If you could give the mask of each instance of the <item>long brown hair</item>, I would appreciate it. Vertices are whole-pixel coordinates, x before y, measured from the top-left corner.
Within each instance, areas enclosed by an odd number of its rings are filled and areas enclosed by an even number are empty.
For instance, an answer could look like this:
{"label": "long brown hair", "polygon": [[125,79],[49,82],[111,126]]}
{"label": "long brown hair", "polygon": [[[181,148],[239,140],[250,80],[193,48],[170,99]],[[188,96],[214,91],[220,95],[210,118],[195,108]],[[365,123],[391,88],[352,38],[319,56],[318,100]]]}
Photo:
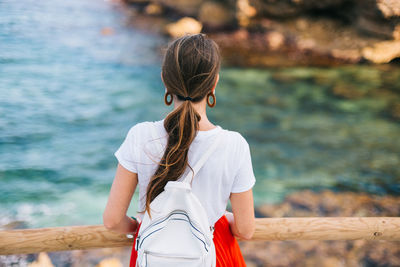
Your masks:
{"label": "long brown hair", "polygon": [[192,102],[200,102],[211,93],[216,82],[220,67],[220,53],[218,45],[204,34],[187,34],[171,42],[168,46],[166,50],[162,65],[162,78],[168,93],[174,95],[179,99],[183,101],[185,97],[189,97],[193,100],[183,102],[180,106],[168,114],[164,121],[164,126],[168,135],[167,145],[164,153],[153,176],[151,178],[147,188],[145,210],[150,214],[150,203],[163,191],[164,187],[168,181],[174,181],[178,180],[185,170],[187,165],[193,171],[188,162],[188,150],[197,133],[201,117],[193,107]]}

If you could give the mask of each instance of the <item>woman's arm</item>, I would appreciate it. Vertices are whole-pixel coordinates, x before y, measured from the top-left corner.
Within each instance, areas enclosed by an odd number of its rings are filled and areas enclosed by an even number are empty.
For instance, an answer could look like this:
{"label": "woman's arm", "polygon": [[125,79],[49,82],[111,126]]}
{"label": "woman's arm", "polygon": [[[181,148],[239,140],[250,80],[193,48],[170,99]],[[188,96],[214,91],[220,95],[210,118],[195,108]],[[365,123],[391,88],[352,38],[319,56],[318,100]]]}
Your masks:
{"label": "woman's arm", "polygon": [[103,223],[106,228],[117,232],[124,233],[134,233],[138,227],[138,223],[134,220],[126,215],[126,213],[138,183],[138,178],[137,173],[130,172],[121,165],[119,163],[118,165],[114,181],[113,182],[107,204],[103,214]]}
{"label": "woman's arm", "polygon": [[230,198],[232,209],[233,213],[227,212],[225,214],[229,222],[231,230],[234,236],[247,240],[251,239],[254,233],[255,229],[255,220],[254,209],[253,194],[252,189],[244,192],[236,193],[231,193]]}

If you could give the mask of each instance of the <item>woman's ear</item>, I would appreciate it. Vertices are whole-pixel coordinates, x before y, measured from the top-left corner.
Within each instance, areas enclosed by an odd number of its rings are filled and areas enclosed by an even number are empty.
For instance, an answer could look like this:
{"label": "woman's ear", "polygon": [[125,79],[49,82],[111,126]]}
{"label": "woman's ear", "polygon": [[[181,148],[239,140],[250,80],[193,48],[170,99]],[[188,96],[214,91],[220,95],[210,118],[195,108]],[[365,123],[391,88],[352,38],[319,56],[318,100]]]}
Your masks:
{"label": "woman's ear", "polygon": [[215,94],[215,89],[217,84],[219,80],[219,72],[217,75],[217,79],[214,86],[212,90],[213,94]]}

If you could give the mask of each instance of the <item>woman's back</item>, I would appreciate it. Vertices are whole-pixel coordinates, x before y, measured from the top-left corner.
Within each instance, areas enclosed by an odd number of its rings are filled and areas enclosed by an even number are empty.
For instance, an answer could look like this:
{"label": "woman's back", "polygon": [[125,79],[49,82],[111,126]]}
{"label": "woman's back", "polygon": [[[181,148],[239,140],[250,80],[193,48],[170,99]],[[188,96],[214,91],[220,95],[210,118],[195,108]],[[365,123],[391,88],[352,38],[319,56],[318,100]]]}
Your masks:
{"label": "woman's back", "polygon": [[[192,167],[205,152],[214,140],[217,134],[221,133],[222,137],[217,147],[208,160],[193,179],[192,186],[192,191],[196,195],[207,212],[210,225],[213,225],[224,213],[231,193],[237,193],[246,191],[252,188],[255,182],[255,179],[252,167],[249,146],[247,142],[240,133],[224,129],[217,125],[215,128],[207,131],[198,131],[196,136],[190,146],[188,154],[188,164]],[[168,136],[163,124],[165,119],[153,122],[142,122],[137,124],[130,129],[124,142],[115,153],[115,155],[122,166],[129,170],[138,174],[139,196],[138,210],[142,212],[145,208],[146,198],[146,190],[150,179],[157,168],[168,140]],[[187,167],[181,178],[192,171]]]}
{"label": "woman's back", "polygon": [[[136,188],[139,187],[139,212],[151,213],[150,205],[163,191],[168,182],[180,180],[192,171],[189,167],[194,166],[200,158],[215,140],[216,134],[221,133],[224,137],[192,181],[192,191],[204,207],[210,224],[215,226],[214,237],[217,267],[224,266],[246,266],[238,244],[234,236],[250,240],[255,229],[254,209],[252,187],[255,182],[251,161],[249,146],[245,139],[237,132],[226,130],[214,125],[207,119],[206,107],[214,108],[216,102],[215,89],[219,79],[221,60],[218,46],[213,40],[206,38],[205,34],[188,34],[171,42],[165,52],[162,66],[161,77],[165,87],[164,103],[169,106],[174,102],[174,109],[161,121],[138,123],[130,129],[123,143],[115,153],[119,162],[106,209],[103,215],[104,224],[110,229],[117,229],[123,233],[135,231],[135,241],[142,222],[126,216],[126,212]],[[133,246],[132,250],[130,266],[134,267],[137,259],[137,252]],[[232,213],[225,211],[229,199],[231,203]]]}

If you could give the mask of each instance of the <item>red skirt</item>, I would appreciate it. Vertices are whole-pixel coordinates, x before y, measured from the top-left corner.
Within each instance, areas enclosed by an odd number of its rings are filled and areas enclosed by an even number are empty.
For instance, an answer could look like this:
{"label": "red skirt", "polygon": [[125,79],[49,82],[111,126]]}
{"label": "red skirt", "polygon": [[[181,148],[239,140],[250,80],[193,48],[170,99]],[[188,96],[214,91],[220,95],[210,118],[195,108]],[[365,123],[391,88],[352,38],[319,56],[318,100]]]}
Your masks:
{"label": "red skirt", "polygon": [[[243,257],[238,243],[236,239],[233,235],[230,229],[228,220],[224,214],[215,224],[214,235],[213,240],[215,245],[216,255],[216,267],[233,267],[231,266],[239,267],[246,266],[245,262]],[[137,256],[137,252],[134,245],[133,245],[130,259],[130,267],[135,267]],[[137,231],[135,235],[133,244],[135,243],[138,231]],[[139,230],[141,223],[138,229]]]}

